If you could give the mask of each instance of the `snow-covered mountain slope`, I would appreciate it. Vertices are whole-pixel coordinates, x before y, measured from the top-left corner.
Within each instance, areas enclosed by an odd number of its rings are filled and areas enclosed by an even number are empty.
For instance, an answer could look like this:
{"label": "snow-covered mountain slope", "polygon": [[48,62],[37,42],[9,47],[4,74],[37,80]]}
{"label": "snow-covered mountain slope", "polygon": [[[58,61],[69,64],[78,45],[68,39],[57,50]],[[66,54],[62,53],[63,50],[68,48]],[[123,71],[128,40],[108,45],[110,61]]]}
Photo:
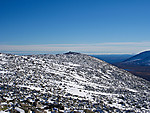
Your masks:
{"label": "snow-covered mountain slope", "polygon": [[[44,111],[47,112],[53,108],[61,108],[57,106],[64,107],[62,112],[66,112],[77,111],[82,112],[88,110],[96,112],[135,112],[146,113],[150,112],[150,82],[143,79],[135,76],[124,70],[118,68],[103,61],[87,55],[83,54],[70,52],[71,53],[52,55],[35,55],[21,56],[9,54],[0,53],[0,93],[1,97],[0,102],[0,110],[13,112],[13,107],[18,108],[25,111],[36,111],[37,109],[42,112]],[[9,104],[9,106],[7,105],[6,109],[3,109],[5,104]],[[38,102],[40,104],[33,104]]]}

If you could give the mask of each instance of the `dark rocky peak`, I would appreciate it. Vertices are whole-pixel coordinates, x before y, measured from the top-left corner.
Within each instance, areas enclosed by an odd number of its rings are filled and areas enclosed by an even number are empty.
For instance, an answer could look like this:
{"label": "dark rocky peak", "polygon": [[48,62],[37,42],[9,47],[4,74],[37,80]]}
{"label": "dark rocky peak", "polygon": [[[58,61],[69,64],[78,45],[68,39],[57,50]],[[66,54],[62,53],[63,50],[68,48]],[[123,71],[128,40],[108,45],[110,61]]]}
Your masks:
{"label": "dark rocky peak", "polygon": [[69,52],[63,54],[70,54],[77,55],[81,54],[81,53],[69,51]]}

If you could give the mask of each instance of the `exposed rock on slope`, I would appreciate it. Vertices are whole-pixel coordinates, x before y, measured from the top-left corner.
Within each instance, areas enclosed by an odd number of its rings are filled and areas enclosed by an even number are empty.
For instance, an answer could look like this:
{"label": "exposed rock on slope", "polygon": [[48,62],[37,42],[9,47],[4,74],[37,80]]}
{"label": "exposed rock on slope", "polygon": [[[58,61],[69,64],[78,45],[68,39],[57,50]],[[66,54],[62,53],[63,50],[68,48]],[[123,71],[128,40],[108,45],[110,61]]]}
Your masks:
{"label": "exposed rock on slope", "polygon": [[[0,110],[4,110],[13,112],[13,110],[20,109],[26,111],[31,111],[48,112],[48,110],[52,111],[53,110],[65,112],[78,111],[82,112],[86,110],[90,110],[96,112],[132,112],[150,112],[150,82],[135,76],[126,71],[120,69],[116,67],[105,62],[90,56],[83,54],[76,54],[71,52],[66,54],[48,55],[36,55],[20,56],[8,54],[0,54],[0,85],[1,105]],[[3,105],[7,104],[6,107]],[[12,109],[14,107],[17,109]]]}

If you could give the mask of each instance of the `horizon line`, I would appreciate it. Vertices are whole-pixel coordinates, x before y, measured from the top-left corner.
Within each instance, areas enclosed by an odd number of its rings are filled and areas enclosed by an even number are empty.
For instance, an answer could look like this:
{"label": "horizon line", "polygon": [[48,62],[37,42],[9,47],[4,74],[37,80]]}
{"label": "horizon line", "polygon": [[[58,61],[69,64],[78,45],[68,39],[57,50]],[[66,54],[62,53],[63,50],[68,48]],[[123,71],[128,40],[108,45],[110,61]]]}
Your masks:
{"label": "horizon line", "polygon": [[79,52],[83,53],[94,54],[136,54],[146,50],[150,50],[150,42],[110,42],[106,43],[102,43],[84,44],[48,44],[30,45],[0,45],[0,51],[15,52],[31,52],[35,52],[37,51],[42,53],[43,52],[47,52],[51,53],[55,52],[61,53],[69,51]]}
{"label": "horizon line", "polygon": [[[41,54],[63,54],[68,52],[70,51],[50,51],[52,52],[48,51],[0,51],[0,53],[12,54],[19,55],[26,55]],[[94,53],[88,52],[90,53],[80,52],[76,52],[78,53],[90,55],[136,55],[132,53]],[[72,51],[70,52],[74,52],[76,51]]]}

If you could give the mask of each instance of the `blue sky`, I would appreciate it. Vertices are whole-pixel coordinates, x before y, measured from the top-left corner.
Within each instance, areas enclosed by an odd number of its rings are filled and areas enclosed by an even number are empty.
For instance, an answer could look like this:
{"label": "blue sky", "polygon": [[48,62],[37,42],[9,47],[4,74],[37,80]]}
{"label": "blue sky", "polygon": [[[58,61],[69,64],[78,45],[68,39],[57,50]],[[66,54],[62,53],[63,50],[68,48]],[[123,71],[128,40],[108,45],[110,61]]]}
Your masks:
{"label": "blue sky", "polygon": [[136,53],[140,51],[147,50],[150,48],[150,0],[0,0],[0,51],[49,51],[51,52],[56,51],[61,51],[63,52],[71,50],[86,53],[125,53]]}

